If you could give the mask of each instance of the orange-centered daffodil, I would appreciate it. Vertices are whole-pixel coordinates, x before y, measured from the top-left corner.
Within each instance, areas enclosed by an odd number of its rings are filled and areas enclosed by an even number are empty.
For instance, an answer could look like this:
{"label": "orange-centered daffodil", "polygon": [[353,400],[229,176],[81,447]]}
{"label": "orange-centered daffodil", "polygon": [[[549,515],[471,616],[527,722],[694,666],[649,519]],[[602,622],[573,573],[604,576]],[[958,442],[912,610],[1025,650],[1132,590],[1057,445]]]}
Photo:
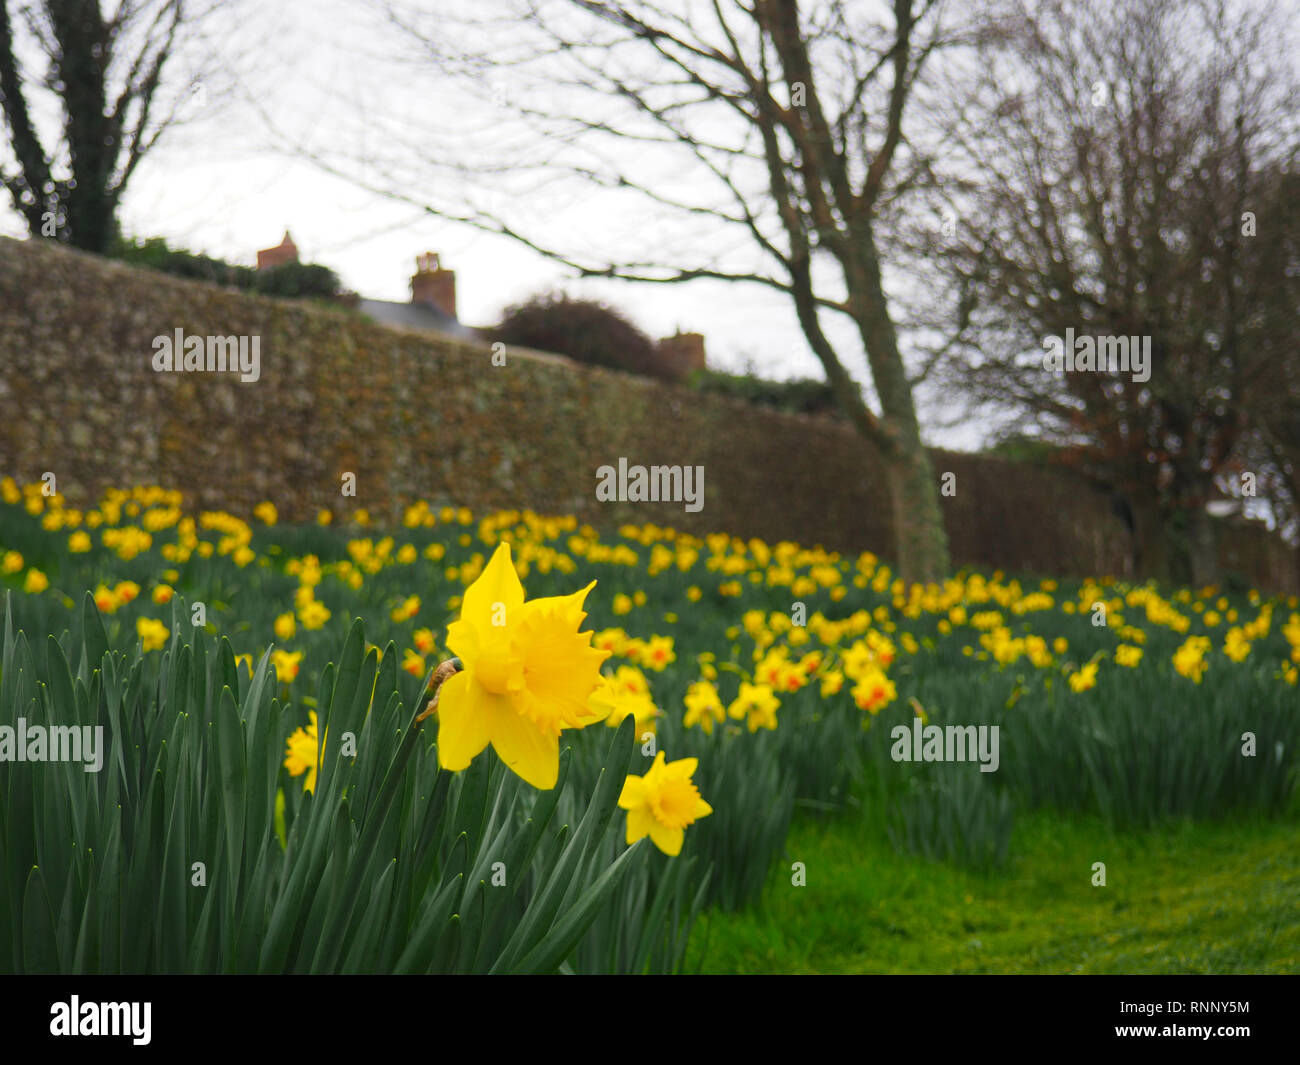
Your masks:
{"label": "orange-centered daffodil", "polygon": [[596,720],[586,703],[601,681],[600,666],[610,652],[590,647],[592,633],[578,631],[586,616],[582,604],[596,581],[573,595],[526,600],[512,560],[508,543],[500,543],[486,568],[465,592],[460,619],[448,627],[446,643],[464,667],[442,684],[437,711],[439,722],[438,747],[440,766],[452,771],[464,769],[489,743],[510,769],[539,790],[553,789],[558,778],[559,736],[563,728],[581,728]]}

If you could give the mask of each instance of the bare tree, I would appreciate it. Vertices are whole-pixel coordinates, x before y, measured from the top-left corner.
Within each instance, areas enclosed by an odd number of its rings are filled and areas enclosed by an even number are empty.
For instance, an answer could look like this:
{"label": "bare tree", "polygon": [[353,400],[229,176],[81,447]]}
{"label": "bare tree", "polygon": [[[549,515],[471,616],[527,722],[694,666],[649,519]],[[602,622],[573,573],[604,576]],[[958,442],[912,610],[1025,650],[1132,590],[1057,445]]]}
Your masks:
{"label": "bare tree", "polygon": [[1271,287],[1272,298],[1256,307],[1243,325],[1250,342],[1268,353],[1244,446],[1236,493],[1245,501],[1252,494],[1266,501],[1278,525],[1296,547],[1297,572],[1300,576],[1300,344],[1296,343],[1300,335],[1300,169],[1294,166],[1264,174],[1254,219],[1257,238],[1252,243],[1251,269]]}
{"label": "bare tree", "polygon": [[[1082,469],[1124,496],[1135,522],[1145,572],[1168,577],[1167,533],[1171,525],[1185,525],[1192,580],[1212,584],[1218,575],[1213,526],[1205,505],[1261,405],[1265,375],[1278,350],[1253,324],[1265,313],[1288,316],[1294,344],[1296,306],[1282,307],[1278,278],[1259,268],[1253,214],[1267,188],[1266,174],[1296,151],[1295,82],[1284,51],[1289,26],[1270,11],[1201,0],[1154,0],[1137,6],[1114,0],[1091,5],[1013,0],[992,10],[980,66],[948,112],[944,191],[957,226],[930,246],[949,270],[950,309],[964,327],[952,378],[977,399],[1011,404],[1022,412],[1021,427],[1063,444]],[[1117,338],[1150,339],[1149,380],[1130,365],[1060,372],[1045,361],[1045,344],[1071,330],[1118,351]]]}
{"label": "bare tree", "polygon": [[[97,252],[107,251],[116,233],[115,218],[123,194],[139,164],[176,117],[175,100],[163,100],[164,70],[202,14],[199,4],[173,0],[38,0],[28,3],[0,0],[0,107],[12,159],[0,162],[0,180],[33,235],[51,237],[76,247]],[[59,136],[41,128],[40,115],[50,113],[52,102],[63,112]]]}
{"label": "bare tree", "polygon": [[[490,88],[530,132],[522,143],[495,129],[495,159],[478,150],[471,161],[448,153],[446,140],[422,154],[416,138],[400,135],[401,162],[336,168],[371,188],[522,243],[583,276],[665,285],[707,279],[766,286],[788,298],[842,408],[863,437],[875,445],[888,474],[901,573],[910,580],[935,580],[948,570],[947,544],[933,471],[922,443],[912,390],[887,296],[877,230],[885,208],[921,166],[903,127],[908,102],[926,61],[946,42],[934,0],[899,0],[867,4],[838,0],[735,0],[606,2],[602,0],[503,0],[462,18],[399,2],[388,5],[392,22],[442,76]],[[621,239],[550,241],[530,204],[540,204],[555,177],[579,178],[595,195],[631,195],[662,214],[653,247],[629,251]],[[454,174],[476,186],[538,178],[527,195],[483,205],[433,193],[429,175]],[[880,408],[870,406],[845,360],[864,356]],[[828,317],[847,323],[848,346],[833,339]],[[421,173],[415,159],[425,163],[422,196],[411,192]]]}

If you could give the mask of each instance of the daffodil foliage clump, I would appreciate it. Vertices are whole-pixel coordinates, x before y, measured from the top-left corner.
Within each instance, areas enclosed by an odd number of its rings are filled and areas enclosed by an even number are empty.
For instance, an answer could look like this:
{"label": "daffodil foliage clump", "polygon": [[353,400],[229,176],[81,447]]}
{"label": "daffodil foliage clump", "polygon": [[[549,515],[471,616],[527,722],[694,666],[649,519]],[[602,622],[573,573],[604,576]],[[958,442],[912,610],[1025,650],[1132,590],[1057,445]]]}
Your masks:
{"label": "daffodil foliage clump", "polygon": [[[363,508],[287,525],[268,501],[247,516],[186,510],[178,493],[152,487],[110,492],[93,508],[77,508],[45,487],[0,480],[0,586],[6,593],[0,728],[17,724],[103,728],[103,767],[0,756],[0,965],[15,971],[662,972],[706,964],[689,937],[702,908],[749,906],[772,877],[790,879],[781,855],[793,811],[879,805],[898,847],[990,868],[1005,862],[1017,808],[1100,812],[1119,827],[1282,807],[1293,797],[1300,736],[1300,603],[1263,594],[962,573],[941,585],[905,586],[880,559],[718,535],[698,539],[646,524],[606,537],[572,519],[415,504],[380,528]],[[998,770],[897,759],[896,730],[928,725],[999,727]]]}

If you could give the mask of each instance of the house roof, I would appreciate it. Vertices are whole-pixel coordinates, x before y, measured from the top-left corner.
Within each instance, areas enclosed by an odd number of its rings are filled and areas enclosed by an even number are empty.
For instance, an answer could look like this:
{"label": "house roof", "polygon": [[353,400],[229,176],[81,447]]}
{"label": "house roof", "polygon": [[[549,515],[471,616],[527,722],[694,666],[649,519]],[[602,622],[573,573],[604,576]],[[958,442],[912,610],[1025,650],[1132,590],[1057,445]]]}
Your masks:
{"label": "house roof", "polygon": [[433,331],[463,339],[473,339],[476,335],[475,330],[459,322],[456,318],[429,304],[421,303],[403,303],[362,298],[357,305],[359,310],[382,324]]}

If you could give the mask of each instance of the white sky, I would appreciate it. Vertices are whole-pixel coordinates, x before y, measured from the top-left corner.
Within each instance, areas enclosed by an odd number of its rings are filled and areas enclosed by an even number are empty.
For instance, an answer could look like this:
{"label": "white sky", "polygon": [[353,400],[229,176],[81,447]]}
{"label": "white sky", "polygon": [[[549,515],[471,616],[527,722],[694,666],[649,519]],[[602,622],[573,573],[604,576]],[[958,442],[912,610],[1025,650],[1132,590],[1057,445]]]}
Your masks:
{"label": "white sky", "polygon": [[[567,280],[564,268],[508,239],[428,216],[420,210],[363,190],[277,148],[268,124],[320,149],[362,154],[356,103],[384,108],[387,119],[408,115],[412,129],[448,105],[439,85],[427,86],[428,72],[406,67],[357,4],[348,0],[236,0],[228,24],[214,23],[210,41],[176,67],[173,77],[206,66],[193,120],[171,132],[136,171],[119,215],[125,232],[136,237],[163,236],[172,245],[251,265],[258,249],[275,245],[289,228],[304,260],[331,266],[347,287],[371,299],[407,300],[415,255],[431,249],[456,273],[459,318],[472,326],[493,322],[505,306],[549,287],[605,299],[656,338],[681,330],[704,333],[711,366],[741,372],[748,361],[763,377],[822,377],[821,367],[808,348],[787,297],[759,286],[702,281],[684,285],[637,285],[624,282]],[[927,442],[964,451],[978,447],[986,434],[978,424],[939,425],[952,414],[922,397],[921,416]],[[859,345],[844,326],[828,323],[850,369],[867,380]],[[591,199],[575,204],[591,233],[625,220],[601,214]],[[0,234],[21,237],[26,231],[5,197],[0,210]],[[442,188],[438,198],[454,200],[459,190]]]}

